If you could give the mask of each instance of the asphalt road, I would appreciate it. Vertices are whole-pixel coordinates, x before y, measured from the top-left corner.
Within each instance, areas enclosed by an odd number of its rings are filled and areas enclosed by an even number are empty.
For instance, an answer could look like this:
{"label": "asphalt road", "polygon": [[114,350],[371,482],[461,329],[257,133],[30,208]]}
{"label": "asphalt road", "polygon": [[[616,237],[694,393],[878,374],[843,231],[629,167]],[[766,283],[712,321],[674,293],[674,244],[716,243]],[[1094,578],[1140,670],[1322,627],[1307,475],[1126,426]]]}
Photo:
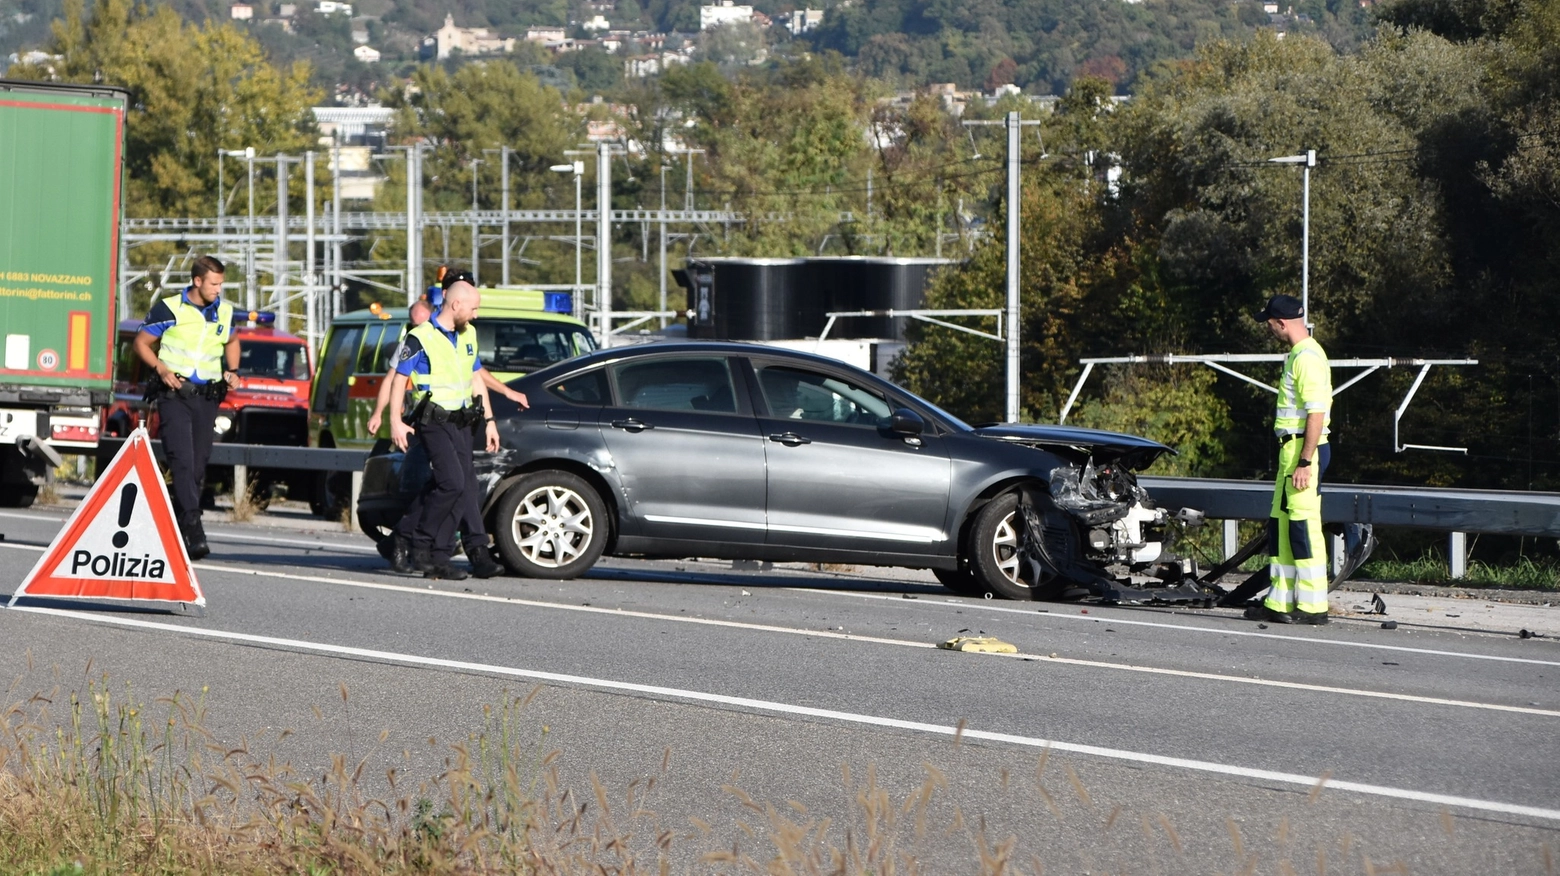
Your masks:
{"label": "asphalt road", "polygon": [[[483,708],[535,693],[520,715],[521,734],[541,751],[556,750],[559,782],[589,798],[593,773],[618,803],[613,824],[653,859],[655,836],[670,829],[672,871],[705,872],[700,855],[733,847],[760,860],[772,852],[763,825],[831,818],[834,844],[864,824],[858,793],[869,775],[896,805],[932,786],[924,831],[906,815],[891,833],[927,872],[974,872],[978,845],[1014,841],[1014,860],[1052,872],[1281,872],[1285,861],[1298,872],[1545,873],[1560,867],[1560,661],[1553,609],[1532,607],[1524,625],[1551,633],[1531,640],[1438,617],[1383,630],[1379,618],[1342,619],[1325,628],[1259,627],[1230,611],[1010,603],[952,597],[924,573],[833,574],[792,569],[735,572],[729,563],[606,561],[585,580],[554,582],[509,578],[435,585],[390,574],[364,538],[318,529],[227,525],[207,523],[214,554],[196,566],[210,606],[203,618],[33,599],[0,614],[0,660],[13,679],[8,700],[78,689],[103,676],[145,698],[205,690],[210,730],[292,763],[302,776],[322,774],[334,753],[369,759],[368,790],[383,794],[387,766],[416,781],[437,775],[449,746],[483,728]],[[63,511],[0,512],[0,600],[8,599],[64,520]],[[960,633],[994,635],[1017,646],[1019,655],[955,654],[932,645]]]}

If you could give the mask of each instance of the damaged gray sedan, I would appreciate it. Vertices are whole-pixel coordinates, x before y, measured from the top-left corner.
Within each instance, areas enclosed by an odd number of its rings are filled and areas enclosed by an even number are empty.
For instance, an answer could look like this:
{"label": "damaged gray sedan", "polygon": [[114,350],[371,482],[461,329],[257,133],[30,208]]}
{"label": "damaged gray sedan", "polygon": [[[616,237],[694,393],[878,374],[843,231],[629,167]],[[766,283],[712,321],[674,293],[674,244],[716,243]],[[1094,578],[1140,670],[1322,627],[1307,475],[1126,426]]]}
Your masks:
{"label": "damaged gray sedan", "polygon": [[[829,359],[755,344],[701,342],[654,344],[604,350],[533,373],[510,383],[531,399],[528,411],[496,400],[503,451],[476,457],[487,524],[503,561],[520,576],[559,579],[581,576],[603,555],[665,558],[696,557],[929,568],[951,591],[1016,599],[1099,598],[1106,601],[1206,601],[1217,594],[1198,584],[1196,564],[1172,554],[1173,537],[1200,515],[1157,508],[1134,476],[1172,449],[1144,438],[1070,427],[1023,425],[973,427],[881,378]],[[383,538],[410,498],[398,488],[399,453],[369,459],[358,513],[366,531]]]}

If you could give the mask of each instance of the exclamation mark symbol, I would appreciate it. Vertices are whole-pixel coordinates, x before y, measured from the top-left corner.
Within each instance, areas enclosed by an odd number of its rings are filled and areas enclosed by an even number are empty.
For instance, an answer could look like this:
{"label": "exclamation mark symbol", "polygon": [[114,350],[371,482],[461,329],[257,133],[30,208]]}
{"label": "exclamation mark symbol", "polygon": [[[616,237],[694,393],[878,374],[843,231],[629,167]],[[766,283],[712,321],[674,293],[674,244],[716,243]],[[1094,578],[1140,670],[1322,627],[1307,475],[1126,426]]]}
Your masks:
{"label": "exclamation mark symbol", "polygon": [[137,485],[133,483],[126,483],[121,491],[121,500],[118,518],[118,524],[121,529],[112,536],[112,544],[117,548],[124,548],[128,542],[128,534],[124,530],[130,522],[138,489]]}

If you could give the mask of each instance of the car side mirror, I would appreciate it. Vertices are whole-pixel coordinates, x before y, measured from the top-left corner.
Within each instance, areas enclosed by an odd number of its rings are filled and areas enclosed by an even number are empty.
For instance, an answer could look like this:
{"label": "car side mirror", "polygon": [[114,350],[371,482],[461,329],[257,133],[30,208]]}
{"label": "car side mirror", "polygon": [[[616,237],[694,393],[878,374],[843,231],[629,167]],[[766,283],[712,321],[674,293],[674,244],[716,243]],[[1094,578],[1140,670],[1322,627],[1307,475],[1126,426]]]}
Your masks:
{"label": "car side mirror", "polygon": [[893,411],[890,421],[890,430],[897,434],[909,437],[918,437],[925,431],[925,423],[922,417],[908,408],[899,408]]}

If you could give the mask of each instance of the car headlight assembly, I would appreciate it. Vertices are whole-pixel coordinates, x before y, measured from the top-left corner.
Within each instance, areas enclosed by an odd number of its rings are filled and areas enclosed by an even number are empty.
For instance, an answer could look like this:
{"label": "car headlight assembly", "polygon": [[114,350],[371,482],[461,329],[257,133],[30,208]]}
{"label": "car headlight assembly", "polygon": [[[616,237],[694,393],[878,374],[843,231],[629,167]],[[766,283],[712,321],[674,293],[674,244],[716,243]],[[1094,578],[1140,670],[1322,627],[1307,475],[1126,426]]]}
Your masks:
{"label": "car headlight assembly", "polygon": [[232,418],[226,415],[218,415],[214,420],[214,432],[218,435],[224,435],[231,430],[233,426],[233,422]]}

